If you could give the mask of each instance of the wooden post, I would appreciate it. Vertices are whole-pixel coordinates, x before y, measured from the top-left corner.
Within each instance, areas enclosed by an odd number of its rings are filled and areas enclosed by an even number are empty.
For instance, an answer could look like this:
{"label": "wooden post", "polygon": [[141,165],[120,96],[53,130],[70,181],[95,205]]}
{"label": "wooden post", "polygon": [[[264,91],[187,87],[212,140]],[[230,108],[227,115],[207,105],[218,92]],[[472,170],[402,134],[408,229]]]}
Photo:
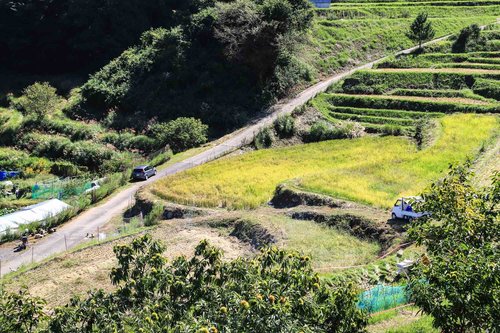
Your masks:
{"label": "wooden post", "polygon": [[67,243],[66,235],[64,235],[65,248],[66,252],[68,250]]}
{"label": "wooden post", "polygon": [[34,246],[32,246],[31,250],[32,248],[31,255],[31,261],[33,264],[34,260]]}
{"label": "wooden post", "polygon": [[99,227],[97,227],[97,241],[99,244]]}

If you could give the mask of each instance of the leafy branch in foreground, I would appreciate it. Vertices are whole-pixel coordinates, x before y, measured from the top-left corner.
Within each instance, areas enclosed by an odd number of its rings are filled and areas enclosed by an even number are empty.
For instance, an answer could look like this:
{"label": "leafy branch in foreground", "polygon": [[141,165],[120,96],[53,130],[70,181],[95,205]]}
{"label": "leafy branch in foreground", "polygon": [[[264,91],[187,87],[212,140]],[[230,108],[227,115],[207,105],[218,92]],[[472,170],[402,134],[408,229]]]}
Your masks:
{"label": "leafy branch in foreground", "polygon": [[471,183],[470,164],[452,169],[444,179],[434,184],[424,196],[426,201],[420,209],[432,212],[432,218],[417,220],[409,231],[409,235],[420,245],[425,246],[427,253],[413,271],[411,287],[415,303],[425,312],[434,316],[434,325],[444,332],[474,332],[493,331],[500,326],[500,302],[500,254],[499,250],[500,228],[499,210],[500,196],[500,175],[496,174],[493,179],[493,184],[489,189],[477,190]]}
{"label": "leafy branch in foreground", "polygon": [[228,262],[222,260],[222,252],[204,241],[197,245],[193,258],[179,257],[168,263],[163,254],[165,249],[161,243],[152,239],[149,234],[136,239],[129,245],[116,246],[114,250],[119,264],[111,271],[111,281],[117,288],[115,292],[93,291],[85,298],[75,298],[66,306],[57,308],[44,325],[42,331],[67,333],[80,332],[291,332],[362,332],[366,324],[366,316],[357,306],[357,292],[351,284],[334,285],[320,280],[312,270],[310,258],[294,252],[277,249],[267,249],[252,259],[238,259]]}
{"label": "leafy branch in foreground", "polygon": [[25,332],[27,333],[34,332],[40,322],[47,318],[43,310],[45,303],[42,299],[35,297],[31,297],[25,288],[16,293],[8,293],[0,287],[0,327],[2,333],[14,333]]}

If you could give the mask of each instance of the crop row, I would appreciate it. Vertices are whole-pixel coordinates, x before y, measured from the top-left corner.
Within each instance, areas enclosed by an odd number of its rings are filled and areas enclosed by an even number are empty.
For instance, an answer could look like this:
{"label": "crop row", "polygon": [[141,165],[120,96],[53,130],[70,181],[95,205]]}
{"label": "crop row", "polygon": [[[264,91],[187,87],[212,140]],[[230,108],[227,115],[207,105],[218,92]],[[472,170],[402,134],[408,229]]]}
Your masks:
{"label": "crop row", "polygon": [[420,12],[425,11],[431,18],[448,17],[462,17],[467,15],[472,16],[481,16],[493,12],[498,11],[500,7],[497,2],[497,4],[477,6],[431,6],[425,5],[403,6],[367,6],[333,6],[330,8],[316,11],[320,17],[330,20],[339,19],[362,19],[385,18],[395,19],[402,18],[408,18],[416,16]]}
{"label": "crop row", "polygon": [[23,123],[23,127],[29,130],[42,129],[48,133],[60,134],[69,137],[72,141],[85,140],[92,140],[96,138],[99,133],[103,132],[102,126],[96,125],[92,125],[67,119],[41,118],[28,118]]}
{"label": "crop row", "polygon": [[411,89],[449,89],[458,90],[471,88],[477,79],[498,79],[500,75],[484,73],[484,74],[453,73],[441,72],[409,72],[389,71],[385,72],[381,71],[366,70],[356,72],[349,78],[345,80],[342,85],[342,91],[348,93],[357,93],[382,94],[394,89],[400,88]]}
{"label": "crop row", "polygon": [[413,119],[425,116],[428,117],[440,117],[444,115],[444,113],[434,112],[424,112],[426,113],[416,111],[398,110],[381,109],[363,108],[350,107],[340,106],[329,106],[329,110],[332,112],[358,115],[379,117],[390,118],[409,119]]}
{"label": "crop row", "polygon": [[500,63],[498,64],[484,63],[478,63],[464,62],[462,63],[444,63],[439,65],[438,67],[441,68],[465,68],[476,69],[495,70],[500,70]]}
{"label": "crop row", "polygon": [[[450,90],[452,89],[444,90],[438,90],[416,89],[408,89],[400,88],[388,92],[389,95],[408,96],[431,97],[442,97],[455,98],[453,97],[473,99],[494,102],[480,95],[476,94],[470,89],[456,90]],[[477,79],[475,86],[479,81]]]}
{"label": "crop row", "polygon": [[399,0],[338,0],[334,5],[333,2],[331,8],[337,6],[381,6],[399,6],[403,7],[412,6],[423,6],[421,5],[430,6],[464,6],[493,5],[500,4],[500,1],[496,0],[480,0],[476,1],[464,0],[455,1],[437,0],[407,0],[403,1]]}
{"label": "crop row", "polygon": [[342,120],[350,120],[365,123],[383,124],[387,124],[407,126],[413,126],[414,121],[410,119],[402,119],[386,117],[380,117],[368,116],[352,114],[344,113],[330,112],[330,115],[334,118]]}
{"label": "crop row", "polygon": [[492,98],[498,100],[496,101],[500,101],[500,82],[496,80],[481,79],[477,79],[473,87],[474,92],[488,98]]}
{"label": "crop row", "polygon": [[452,113],[456,112],[473,113],[497,113],[500,111],[500,107],[496,105],[473,105],[440,101],[414,100],[402,98],[390,98],[382,96],[362,96],[342,94],[328,94],[326,97],[329,103],[336,106],[346,106],[364,108],[385,109],[408,110],[414,111],[433,112]]}

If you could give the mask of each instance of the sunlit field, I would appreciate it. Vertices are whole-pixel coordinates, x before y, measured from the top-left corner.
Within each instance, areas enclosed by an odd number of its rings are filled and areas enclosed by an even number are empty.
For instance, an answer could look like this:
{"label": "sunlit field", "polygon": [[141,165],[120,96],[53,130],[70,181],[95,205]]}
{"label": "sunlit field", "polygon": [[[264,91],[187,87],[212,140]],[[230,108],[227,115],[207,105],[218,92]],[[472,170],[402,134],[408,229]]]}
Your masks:
{"label": "sunlit field", "polygon": [[389,207],[398,196],[417,194],[433,181],[443,175],[451,163],[456,164],[476,155],[484,142],[491,138],[498,126],[498,122],[495,116],[484,116],[468,114],[456,114],[444,117],[440,120],[442,127],[440,137],[432,147],[419,151],[410,139],[402,137],[366,137],[350,140],[337,140],[278,149],[260,150],[240,156],[223,159],[161,180],[150,187],[152,193],[164,199],[186,204],[211,207],[226,207],[232,209],[251,209],[270,201],[277,184],[294,179],[300,187],[308,191],[320,193],[381,207]]}

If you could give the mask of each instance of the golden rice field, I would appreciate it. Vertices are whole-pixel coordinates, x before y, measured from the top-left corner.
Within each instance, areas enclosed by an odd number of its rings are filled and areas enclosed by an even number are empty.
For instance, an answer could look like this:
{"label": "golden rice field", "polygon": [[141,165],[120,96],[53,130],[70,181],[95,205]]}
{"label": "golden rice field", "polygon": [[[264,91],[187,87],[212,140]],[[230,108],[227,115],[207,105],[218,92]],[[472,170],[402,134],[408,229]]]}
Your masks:
{"label": "golden rice field", "polygon": [[160,198],[186,204],[211,207],[226,207],[231,209],[254,208],[269,201],[277,185],[293,178],[305,190],[385,208],[390,207],[396,198],[402,195],[413,195],[419,193],[434,180],[445,174],[450,163],[456,164],[476,155],[482,144],[494,135],[498,130],[498,119],[494,116],[466,114],[456,114],[440,118],[441,126],[440,136],[433,146],[419,151],[409,138],[388,136],[384,137],[369,136],[351,140],[336,140],[276,149],[261,150],[213,162],[179,174],[162,179],[149,188],[152,193]]}

